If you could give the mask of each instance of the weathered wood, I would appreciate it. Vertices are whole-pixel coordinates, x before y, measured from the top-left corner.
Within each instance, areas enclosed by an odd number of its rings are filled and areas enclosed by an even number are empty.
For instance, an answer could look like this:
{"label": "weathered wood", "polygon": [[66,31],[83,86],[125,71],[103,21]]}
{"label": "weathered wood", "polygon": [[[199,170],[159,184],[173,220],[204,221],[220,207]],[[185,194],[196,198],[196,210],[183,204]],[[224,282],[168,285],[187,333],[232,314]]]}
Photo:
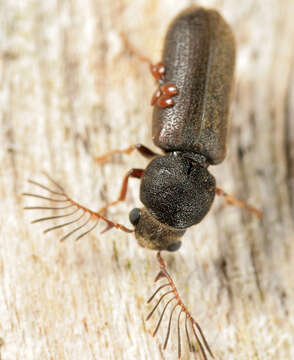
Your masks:
{"label": "weathered wood", "polygon": [[[188,2],[166,0],[116,1],[103,0],[21,1],[2,0],[0,4],[0,40],[1,108],[0,149],[1,169],[0,192],[0,320],[1,355],[4,360],[61,359],[176,359],[176,336],[165,352],[160,349],[165,335],[162,329],[154,340],[150,334],[157,322],[144,323],[149,308],[145,302],[153,289],[153,278],[158,270],[155,253],[139,248],[132,236],[114,230],[102,236],[98,231],[77,243],[70,240],[60,244],[58,240],[63,231],[42,235],[42,226],[28,224],[35,215],[23,212],[22,207],[30,202],[21,198],[20,193],[32,188],[25,183],[27,178],[39,179],[40,172],[45,169],[67,189],[74,198],[93,209],[97,209],[116,197],[124,173],[131,167],[144,167],[147,161],[136,155],[115,157],[110,163],[98,167],[91,156],[139,142],[153,147],[150,134],[151,116],[150,99],[155,87],[147,68],[125,50],[119,35],[122,30],[140,51],[155,61],[159,60],[163,36],[169,22]],[[294,359],[294,290],[293,281],[294,245],[294,86],[294,45],[294,0],[250,1],[243,2],[226,0],[208,2],[221,12],[234,29],[238,46],[237,76],[227,157],[224,163],[212,169],[219,187],[263,209],[265,215],[262,222],[242,210],[224,205],[222,199],[217,199],[208,217],[199,225],[187,232],[182,248],[178,253],[165,256],[179,289],[189,308],[204,330],[217,359]],[[128,226],[128,211],[135,205],[139,205],[137,180],[131,180],[131,189],[126,202],[109,211],[110,217]],[[183,358],[190,358],[185,345]]]}

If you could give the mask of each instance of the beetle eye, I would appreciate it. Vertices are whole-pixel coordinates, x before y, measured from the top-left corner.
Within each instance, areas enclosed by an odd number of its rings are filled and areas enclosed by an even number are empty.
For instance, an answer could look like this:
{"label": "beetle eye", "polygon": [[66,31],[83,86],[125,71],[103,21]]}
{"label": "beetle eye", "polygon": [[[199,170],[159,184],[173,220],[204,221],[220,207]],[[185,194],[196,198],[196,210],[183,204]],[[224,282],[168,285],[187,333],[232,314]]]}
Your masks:
{"label": "beetle eye", "polygon": [[166,250],[171,252],[175,252],[176,251],[181,247],[182,243],[180,240],[179,242],[173,243],[168,246]]}
{"label": "beetle eye", "polygon": [[138,208],[134,208],[134,210],[133,208],[129,214],[129,219],[131,223],[135,226],[138,224],[141,214],[141,210]]}

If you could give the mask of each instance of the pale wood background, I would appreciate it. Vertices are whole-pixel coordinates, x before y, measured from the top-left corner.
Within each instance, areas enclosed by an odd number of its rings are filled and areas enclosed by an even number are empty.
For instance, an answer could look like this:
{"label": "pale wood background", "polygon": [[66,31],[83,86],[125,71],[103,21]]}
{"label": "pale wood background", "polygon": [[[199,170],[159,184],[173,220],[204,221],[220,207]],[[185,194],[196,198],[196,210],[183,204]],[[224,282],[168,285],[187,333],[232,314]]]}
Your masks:
{"label": "pale wood background", "polygon": [[[149,102],[155,86],[146,66],[130,56],[124,49],[118,33],[125,32],[132,43],[154,61],[159,61],[163,35],[169,22],[180,10],[197,1],[157,0],[22,0],[1,0],[0,5],[0,112],[1,116],[0,147],[1,178],[0,186],[0,316],[1,360],[72,359],[176,359],[176,341],[163,353],[160,347],[165,334],[161,330],[156,340],[149,335],[156,321],[145,324],[144,319],[150,308],[144,303],[153,290],[153,279],[157,272],[155,253],[138,247],[133,236],[113,230],[103,237],[96,232],[76,244],[72,239],[61,244],[57,241],[63,232],[42,235],[42,226],[28,225],[34,214],[22,211],[24,202],[20,195],[22,191],[33,190],[26,183],[27,178],[41,179],[40,172],[45,169],[66,188],[75,199],[94,209],[115,198],[124,173],[131,167],[144,167],[147,161],[136,155],[115,158],[112,163],[98,167],[91,156],[139,142],[152,147],[150,132],[151,110]],[[224,163],[211,169],[220,187],[261,208],[265,215],[263,222],[238,209],[225,206],[221,199],[217,199],[208,217],[199,225],[187,232],[182,248],[178,253],[165,256],[179,288],[188,306],[202,326],[217,359],[294,359],[294,120],[294,50],[294,0],[198,1],[198,3],[218,9],[233,27],[238,45],[237,77],[227,158]],[[138,183],[133,179],[127,201],[109,212],[110,217],[128,225],[128,211],[138,204]],[[185,346],[183,359],[193,358]]]}

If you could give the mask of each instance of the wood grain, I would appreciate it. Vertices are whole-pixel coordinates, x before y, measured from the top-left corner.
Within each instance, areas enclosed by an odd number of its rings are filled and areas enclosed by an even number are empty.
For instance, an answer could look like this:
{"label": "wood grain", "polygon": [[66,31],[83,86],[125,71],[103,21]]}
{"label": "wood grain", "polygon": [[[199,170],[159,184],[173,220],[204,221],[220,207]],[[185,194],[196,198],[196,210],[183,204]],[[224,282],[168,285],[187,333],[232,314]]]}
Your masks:
{"label": "wood grain", "polygon": [[[154,61],[159,61],[163,35],[170,20],[182,9],[195,1],[157,0],[100,0],[18,1],[2,0],[0,4],[0,122],[0,159],[1,163],[0,192],[0,336],[1,360],[71,359],[176,359],[176,336],[164,353],[161,348],[165,333],[161,331],[156,339],[151,337],[156,321],[145,323],[144,319],[150,310],[145,301],[154,290],[153,279],[158,270],[155,253],[139,248],[133,236],[113,230],[105,235],[94,233],[77,243],[70,239],[63,243],[57,242],[63,231],[42,235],[43,226],[28,224],[35,216],[21,209],[30,202],[19,194],[32,189],[26,182],[27,178],[42,179],[41,171],[46,170],[67,189],[71,196],[94,210],[115,199],[124,173],[131,167],[144,167],[147,161],[136,155],[115,157],[112,162],[99,167],[93,160],[93,156],[138,142],[153,147],[150,131],[151,109],[149,102],[155,86],[146,66],[126,51],[119,35],[123,31],[135,47]],[[265,215],[262,221],[241,210],[225,205],[221,199],[217,199],[208,217],[199,225],[187,232],[182,248],[178,253],[165,256],[176,283],[189,308],[201,325],[217,359],[294,359],[294,291],[293,280],[294,248],[294,65],[294,4],[292,0],[248,1],[214,0],[197,3],[218,9],[233,27],[238,45],[237,75],[227,159],[220,165],[211,169],[221,188],[262,209]],[[108,216],[128,226],[128,211],[138,204],[138,182],[133,179],[126,202],[109,211]],[[193,358],[185,345],[183,359]]]}

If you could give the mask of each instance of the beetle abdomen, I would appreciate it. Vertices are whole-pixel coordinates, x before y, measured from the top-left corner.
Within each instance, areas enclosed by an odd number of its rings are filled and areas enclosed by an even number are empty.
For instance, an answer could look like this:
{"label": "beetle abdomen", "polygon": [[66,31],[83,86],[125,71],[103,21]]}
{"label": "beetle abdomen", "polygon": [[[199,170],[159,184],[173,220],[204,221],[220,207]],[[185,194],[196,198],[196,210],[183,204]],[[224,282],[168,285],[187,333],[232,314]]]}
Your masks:
{"label": "beetle abdomen", "polygon": [[165,151],[172,151],[176,150],[200,153],[204,155],[210,164],[217,164],[224,160],[226,149],[226,143],[228,124],[228,116],[233,80],[235,56],[235,47],[234,38],[230,28],[218,12],[197,7],[192,7],[182,12],[171,24],[168,30],[165,41],[162,60],[166,69],[164,82],[171,82],[175,84],[179,93],[173,98],[175,103],[172,107],[166,108],[154,107],[152,132],[154,143]]}

